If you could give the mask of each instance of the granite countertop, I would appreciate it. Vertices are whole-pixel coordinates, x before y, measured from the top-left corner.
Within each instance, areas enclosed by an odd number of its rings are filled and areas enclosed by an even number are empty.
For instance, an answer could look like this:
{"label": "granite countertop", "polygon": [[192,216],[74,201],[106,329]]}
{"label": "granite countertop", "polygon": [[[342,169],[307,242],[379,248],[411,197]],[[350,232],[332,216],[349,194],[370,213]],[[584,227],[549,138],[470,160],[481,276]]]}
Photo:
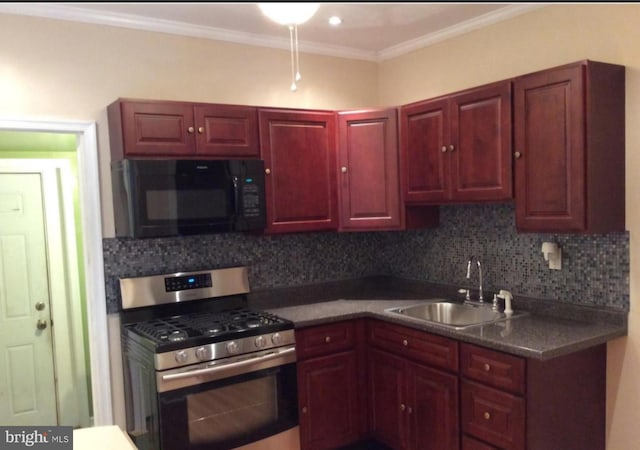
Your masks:
{"label": "granite countertop", "polygon": [[623,311],[594,308],[514,296],[513,310],[527,314],[489,324],[457,329],[387,312],[388,308],[412,305],[426,299],[439,298],[456,299],[457,293],[449,287],[408,281],[377,278],[304,287],[271,290],[253,295],[250,299],[254,306],[264,309],[294,322],[296,328],[304,327],[354,318],[375,318],[486,347],[524,357],[545,360],[564,355],[604,343],[627,334],[627,313]]}

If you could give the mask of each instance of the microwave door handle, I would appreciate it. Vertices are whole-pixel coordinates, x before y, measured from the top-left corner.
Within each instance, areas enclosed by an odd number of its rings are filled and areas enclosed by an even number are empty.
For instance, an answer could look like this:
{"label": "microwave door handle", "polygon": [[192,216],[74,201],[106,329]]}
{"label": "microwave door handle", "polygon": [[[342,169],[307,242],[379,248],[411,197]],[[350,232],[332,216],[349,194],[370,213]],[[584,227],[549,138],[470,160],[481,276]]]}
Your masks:
{"label": "microwave door handle", "polygon": [[[242,361],[201,369],[185,372],[172,374],[162,375],[162,381],[173,381],[193,377],[205,376],[227,371],[231,371],[249,366],[259,365],[274,359],[284,357],[296,352],[295,346],[277,352],[268,354],[260,357],[247,359]],[[292,361],[284,361],[287,362],[294,362]]]}
{"label": "microwave door handle", "polygon": [[234,175],[232,176],[233,192],[233,215],[238,216],[240,211],[239,210],[241,206],[240,203],[240,197],[241,199],[240,192],[241,187],[240,185],[238,176]]}

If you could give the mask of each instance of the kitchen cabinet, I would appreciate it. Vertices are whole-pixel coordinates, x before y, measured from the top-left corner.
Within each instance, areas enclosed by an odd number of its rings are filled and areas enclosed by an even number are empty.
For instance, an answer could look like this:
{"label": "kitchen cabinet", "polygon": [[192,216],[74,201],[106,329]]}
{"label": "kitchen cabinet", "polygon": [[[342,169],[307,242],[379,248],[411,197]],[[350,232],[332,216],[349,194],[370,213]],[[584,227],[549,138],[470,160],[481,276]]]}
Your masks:
{"label": "kitchen cabinet", "polygon": [[437,206],[424,206],[404,205],[399,179],[399,157],[397,125],[397,108],[353,112],[346,111],[338,113],[338,162],[339,166],[338,181],[339,209],[340,207],[339,230],[346,231],[392,230],[403,229],[436,227],[439,223],[439,210]]}
{"label": "kitchen cabinet", "polygon": [[340,204],[340,229],[349,231],[379,229],[384,231],[402,228],[397,133],[397,109],[391,109],[361,112],[342,112],[338,114],[339,129],[338,161],[339,160],[338,188]]}
{"label": "kitchen cabinet", "polygon": [[458,360],[457,342],[445,338],[378,321],[371,321],[369,329],[369,365],[370,429],[374,438],[395,449],[413,449],[454,450],[459,448],[459,423],[458,404],[459,396],[457,370]]}
{"label": "kitchen cabinet", "polygon": [[360,440],[367,423],[363,420],[364,414],[360,384],[363,378],[359,344],[362,325],[359,321],[347,321],[306,328],[295,331],[298,359],[298,373],[301,450],[323,450],[343,446]]}
{"label": "kitchen cabinet", "polygon": [[112,160],[134,157],[229,158],[259,157],[257,108],[248,106],[146,100],[119,99],[107,107],[109,126],[111,153]]}
{"label": "kitchen cabinet", "polygon": [[338,226],[336,179],[335,113],[327,111],[294,110],[282,109],[259,109],[259,120],[261,156],[265,163],[265,182],[267,206],[267,233],[276,233],[327,230],[336,230]]}
{"label": "kitchen cabinet", "polygon": [[584,232],[598,233],[624,231],[625,201],[625,70],[623,66],[587,61],[572,64],[517,77],[514,82],[515,190],[517,230],[527,232]]}
{"label": "kitchen cabinet", "polygon": [[482,449],[525,450],[605,449],[605,400],[606,344],[546,361],[526,359],[470,344],[460,343],[461,427],[464,434],[463,450]]}
{"label": "kitchen cabinet", "polygon": [[401,106],[401,156],[404,197],[407,203],[438,204],[453,202],[507,201],[513,198],[512,170],[511,81],[502,81],[446,96]]}

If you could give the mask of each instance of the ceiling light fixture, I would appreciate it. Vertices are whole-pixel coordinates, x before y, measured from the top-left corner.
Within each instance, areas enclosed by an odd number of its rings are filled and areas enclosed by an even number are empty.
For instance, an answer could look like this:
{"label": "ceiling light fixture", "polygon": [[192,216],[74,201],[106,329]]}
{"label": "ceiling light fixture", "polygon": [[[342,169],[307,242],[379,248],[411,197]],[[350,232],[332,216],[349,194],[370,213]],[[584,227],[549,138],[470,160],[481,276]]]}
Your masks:
{"label": "ceiling light fixture", "polygon": [[278,24],[288,26],[290,39],[291,63],[291,67],[292,83],[290,89],[295,92],[297,89],[297,83],[301,78],[299,67],[298,36],[297,26],[306,22],[315,14],[319,7],[319,3],[257,3],[263,14]]}
{"label": "ceiling light fixture", "polygon": [[331,16],[328,21],[330,25],[335,26],[342,24],[342,20],[340,17],[336,16]]}

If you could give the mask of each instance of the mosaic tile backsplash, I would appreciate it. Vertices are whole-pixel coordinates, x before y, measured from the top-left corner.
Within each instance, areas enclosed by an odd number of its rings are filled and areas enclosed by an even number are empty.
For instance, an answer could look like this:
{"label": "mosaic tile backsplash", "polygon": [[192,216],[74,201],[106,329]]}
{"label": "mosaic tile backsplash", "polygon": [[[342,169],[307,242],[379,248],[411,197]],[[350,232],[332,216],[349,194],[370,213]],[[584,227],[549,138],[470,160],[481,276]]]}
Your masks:
{"label": "mosaic tile backsplash", "polygon": [[[109,238],[103,240],[108,313],[119,310],[119,278],[141,276],[242,265],[248,266],[252,290],[280,287],[296,286],[376,275],[388,275],[476,289],[478,285],[477,267],[474,262],[470,280],[466,279],[467,261],[471,255],[480,258],[485,292],[507,289],[517,295],[549,299],[581,305],[602,306],[629,311],[629,233],[615,233],[599,235],[547,234],[516,233],[515,212],[512,204],[494,205],[441,206],[440,226],[434,229],[388,232],[343,233],[330,232],[261,236],[233,233],[141,240]],[[562,250],[562,271],[550,270],[541,253],[541,244],[546,241],[557,242]]]}

